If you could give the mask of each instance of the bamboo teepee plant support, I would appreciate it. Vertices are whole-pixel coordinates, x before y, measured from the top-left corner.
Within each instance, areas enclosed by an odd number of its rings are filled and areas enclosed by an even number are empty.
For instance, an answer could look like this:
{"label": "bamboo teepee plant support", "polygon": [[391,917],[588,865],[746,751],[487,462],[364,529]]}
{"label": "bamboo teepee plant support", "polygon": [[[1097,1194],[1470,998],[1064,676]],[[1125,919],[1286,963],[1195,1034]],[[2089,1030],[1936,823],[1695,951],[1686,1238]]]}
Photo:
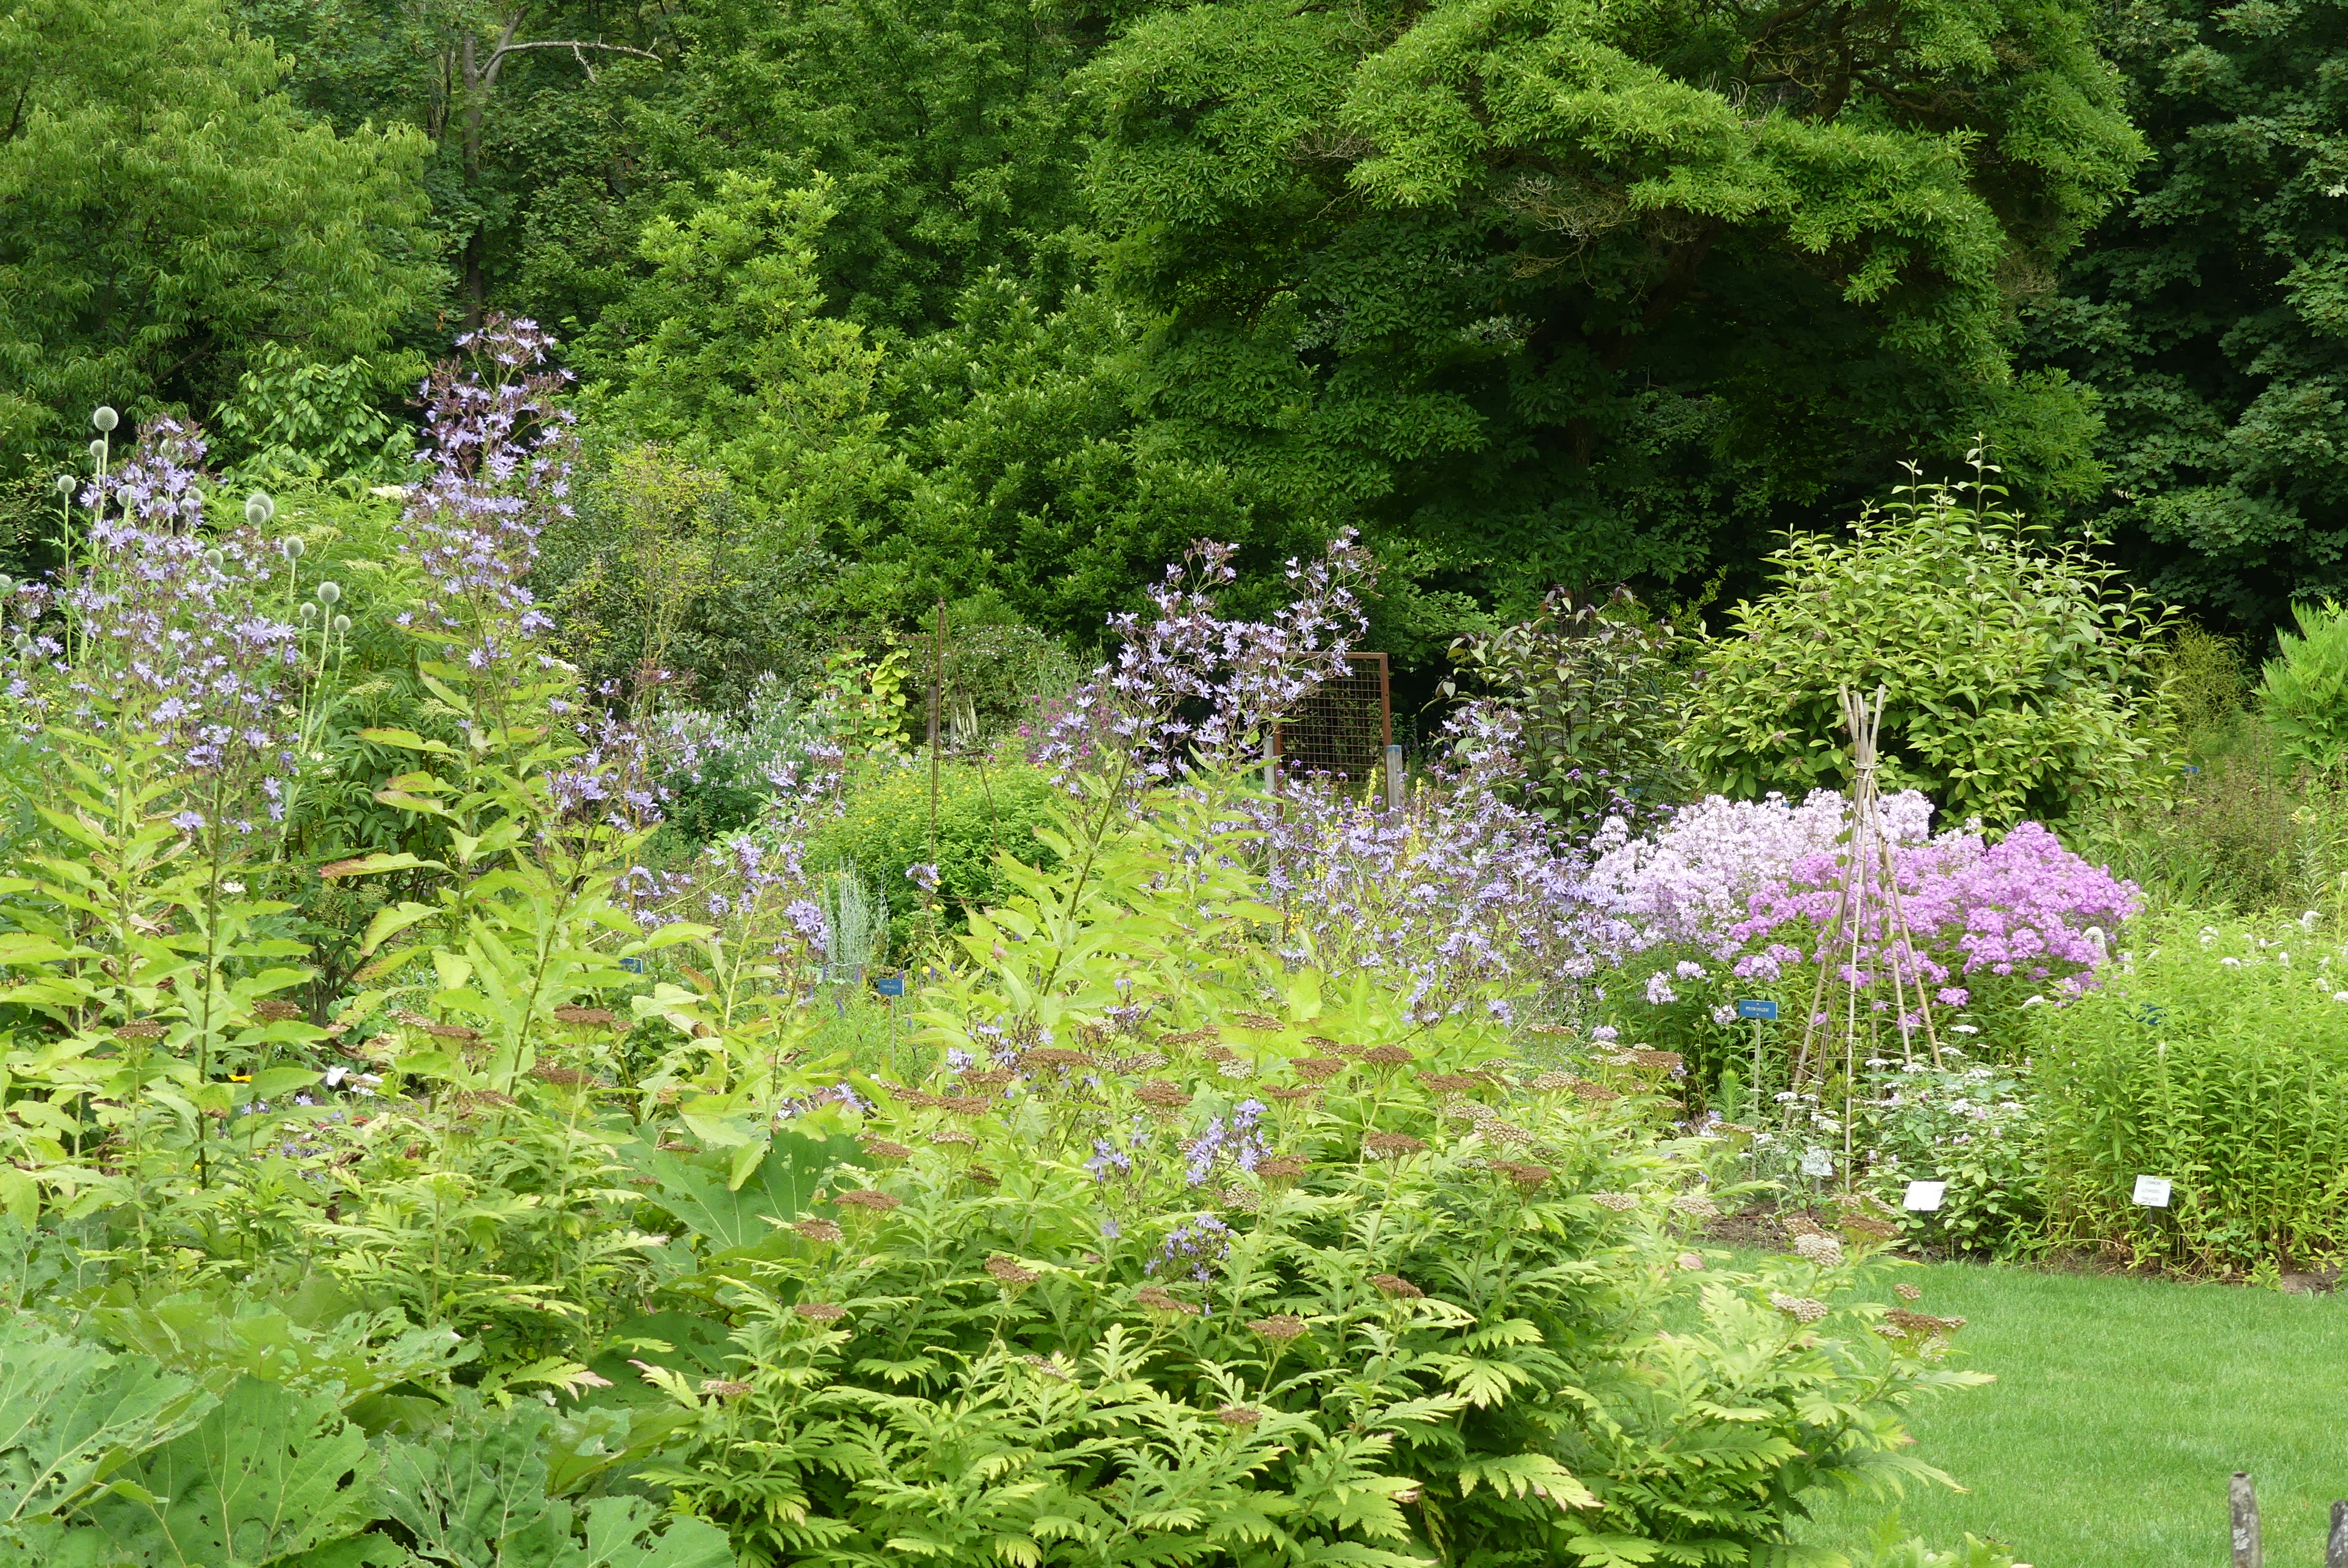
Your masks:
{"label": "bamboo teepee plant support", "polygon": [[[1887,691],[1879,685],[1869,700],[1838,687],[1839,707],[1852,746],[1854,779],[1835,900],[1817,946],[1818,974],[1790,1086],[1797,1095],[1806,1084],[1824,1088],[1838,1035],[1842,1071],[1843,1173],[1848,1184],[1854,1150],[1851,1110],[1859,1063],[1874,1058],[1879,1017],[1871,1000],[1862,1008],[1869,962],[1879,964],[1890,975],[1903,1060],[1911,1066],[1915,1060],[1915,1030],[1921,1026],[1934,1067],[1943,1065],[1929,984],[1921,973],[1899,883],[1895,842],[1883,819],[1878,784],[1878,738]],[[1838,980],[1842,992],[1828,1008],[1829,980]],[[1870,948],[1870,926],[1881,934]],[[1911,985],[1916,996],[1912,1011],[1908,996]]]}

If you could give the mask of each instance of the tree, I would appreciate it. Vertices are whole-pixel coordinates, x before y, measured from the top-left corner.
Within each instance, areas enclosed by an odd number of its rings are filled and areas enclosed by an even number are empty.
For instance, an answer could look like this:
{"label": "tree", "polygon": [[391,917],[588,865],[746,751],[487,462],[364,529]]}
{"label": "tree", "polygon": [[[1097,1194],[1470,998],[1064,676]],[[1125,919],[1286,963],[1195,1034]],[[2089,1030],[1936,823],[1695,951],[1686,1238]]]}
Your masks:
{"label": "tree", "polygon": [[1365,519],[1421,622],[1399,630],[1424,651],[1481,604],[1531,608],[1547,586],[1693,571],[1729,527],[1818,506],[1922,429],[1991,429],[2022,479],[2054,498],[2092,489],[2085,402],[2059,375],[2009,378],[2007,353],[2016,305],[2116,197],[2142,152],[2073,0],[1791,0],[1747,5],[1709,0],[1450,0],[1362,7],[1297,0],[1224,0],[1144,15],[1084,73],[1105,131],[1089,177],[1121,290],[1167,323],[1151,355],[1147,407],[1177,445],[1247,471],[1299,514]]}
{"label": "tree", "polygon": [[2112,477],[2102,520],[2147,589],[2260,632],[2281,619],[2291,601],[2348,592],[2348,6],[2333,0],[2222,5],[2203,0],[2134,0],[2116,13],[2110,47],[2127,76],[2128,107],[2155,149],[2132,198],[2073,260],[2061,295],[2037,313],[2034,349],[2038,363],[2064,368],[2097,387],[2107,423],[2099,452]]}
{"label": "tree", "polygon": [[[465,327],[478,327],[493,292],[519,267],[537,218],[568,231],[567,214],[540,211],[544,197],[578,201],[582,173],[597,197],[612,196],[633,151],[623,121],[641,77],[660,70],[667,7],[588,0],[236,0],[242,18],[301,61],[292,86],[304,106],[345,128],[378,122],[411,124],[430,138],[429,185],[436,220],[455,260]],[[643,213],[631,210],[622,220],[630,236]]]}
{"label": "tree", "polygon": [[2080,545],[2049,541],[2005,508],[2006,493],[1985,464],[1968,483],[1900,486],[1890,506],[1865,508],[1847,536],[1797,534],[1768,558],[1775,581],[1767,593],[1734,608],[1728,634],[1705,645],[1675,742],[1711,784],[1741,798],[1850,784],[1854,764],[1837,700],[1838,687],[1885,696],[1878,760],[1885,789],[1920,788],[1955,821],[1976,815],[2001,827],[2026,817],[2055,821],[2084,802],[2162,798],[2175,775],[2173,712],[2159,665],[2168,618]]}
{"label": "tree", "polygon": [[230,394],[260,343],[277,341],[328,363],[373,351],[427,297],[435,278],[418,179],[424,144],[412,133],[358,129],[345,135],[306,122],[278,89],[285,67],[268,46],[235,33],[220,0],[25,0],[0,14],[0,453],[56,455],[88,438],[83,421],[94,405],[204,406]]}

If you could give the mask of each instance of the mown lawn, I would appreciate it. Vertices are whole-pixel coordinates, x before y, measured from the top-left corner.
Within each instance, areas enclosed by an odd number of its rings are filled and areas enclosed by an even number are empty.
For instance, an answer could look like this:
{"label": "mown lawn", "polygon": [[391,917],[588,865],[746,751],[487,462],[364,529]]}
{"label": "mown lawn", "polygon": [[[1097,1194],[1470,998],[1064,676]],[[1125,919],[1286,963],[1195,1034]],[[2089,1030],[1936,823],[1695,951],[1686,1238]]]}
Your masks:
{"label": "mown lawn", "polygon": [[[2271,1568],[2321,1568],[2331,1500],[2348,1497],[2348,1298],[2289,1296],[2241,1288],[1950,1264],[1899,1273],[1924,1289],[1921,1310],[1969,1319],[1957,1339],[1959,1364],[1995,1374],[1993,1386],[1953,1393],[1919,1410],[1912,1424],[1921,1454],[1970,1490],[1915,1491],[1897,1506],[1906,1526],[1940,1546],[1955,1543],[1965,1532],[1997,1540],[2036,1568],[2222,1568],[2228,1562],[2226,1486],[2231,1471],[2247,1469],[2257,1481]],[[1821,1507],[1811,1541],[1845,1547],[1857,1546],[1894,1505],[1844,1498]]]}

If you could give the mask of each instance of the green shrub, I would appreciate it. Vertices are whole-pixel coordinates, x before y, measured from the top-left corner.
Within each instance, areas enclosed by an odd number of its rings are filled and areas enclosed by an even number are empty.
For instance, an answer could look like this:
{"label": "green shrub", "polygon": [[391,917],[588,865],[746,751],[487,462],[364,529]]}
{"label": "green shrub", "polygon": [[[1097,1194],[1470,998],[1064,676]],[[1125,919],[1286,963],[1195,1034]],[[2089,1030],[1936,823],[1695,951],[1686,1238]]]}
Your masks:
{"label": "green shrub", "polygon": [[[2194,927],[2182,917],[2140,953],[2107,971],[2102,986],[2066,1006],[2033,1009],[2039,1113],[2046,1142],[2048,1202],[2055,1232],[2076,1241],[2119,1245],[2137,1258],[2207,1271],[2253,1271],[2348,1248],[2348,960],[2298,923]],[[2175,1185],[2170,1207],[2137,1207],[2130,1197],[2137,1175],[2168,1176]]]}
{"label": "green shrub", "polygon": [[1894,490],[1908,498],[1863,513],[1849,536],[1797,535],[1770,557],[1776,583],[1762,599],[1735,606],[1731,633],[1706,647],[1680,745],[1699,771],[1733,796],[1848,786],[1852,764],[1836,699],[1838,686],[1888,692],[1880,735],[1883,787],[1922,789],[1955,821],[1976,815],[1993,825],[2060,819],[2085,800],[2165,791],[2171,778],[2173,723],[2153,664],[2165,622],[2139,594],[2121,589],[2082,545],[2044,543],[1999,507],[2003,489],[1980,479],[1962,485],[1912,485]]}
{"label": "green shrub", "polygon": [[[1054,865],[1055,855],[1036,835],[1050,826],[1059,795],[1046,773],[1022,761],[1006,746],[990,762],[948,762],[939,767],[935,860],[939,872],[938,905],[948,920],[959,923],[965,910],[1001,903],[1012,891],[994,861],[999,851],[1032,865]],[[843,815],[812,840],[807,857],[811,867],[853,865],[880,889],[889,902],[892,941],[901,947],[918,928],[922,897],[908,870],[932,861],[930,772],[918,763],[887,768],[853,793]]]}
{"label": "green shrub", "polygon": [[2292,607],[2300,634],[2279,633],[2280,654],[2262,667],[2260,702],[2286,759],[2320,772],[2338,771],[2348,763],[2348,610],[2328,600],[2320,610],[2303,603]]}
{"label": "green shrub", "polygon": [[1586,835],[1612,815],[1643,822],[1687,797],[1694,779],[1673,745],[1674,718],[1684,702],[1688,682],[1673,661],[1682,641],[1670,624],[1646,619],[1626,589],[1604,601],[1577,604],[1560,589],[1547,598],[1537,619],[1483,638],[1462,638],[1452,644],[1451,658],[1460,672],[1443,685],[1444,695],[1457,695],[1463,686],[1485,696],[1511,733],[1510,747],[1525,772],[1519,789],[1525,806],[1571,835]]}

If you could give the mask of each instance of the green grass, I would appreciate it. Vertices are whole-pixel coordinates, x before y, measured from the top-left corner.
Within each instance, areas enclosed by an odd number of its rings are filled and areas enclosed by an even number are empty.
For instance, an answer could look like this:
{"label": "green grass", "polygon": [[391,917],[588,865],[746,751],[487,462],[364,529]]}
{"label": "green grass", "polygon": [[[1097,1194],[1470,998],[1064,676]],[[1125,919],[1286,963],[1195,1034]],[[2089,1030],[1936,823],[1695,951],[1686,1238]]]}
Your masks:
{"label": "green grass", "polygon": [[[1924,1290],[1921,1310],[1967,1317],[1953,1363],[1996,1375],[1991,1387],[1953,1392],[1915,1411],[1916,1452],[1971,1490],[1911,1491],[1897,1507],[1906,1528],[1946,1550],[1968,1532],[2000,1542],[2037,1568],[2221,1568],[2230,1562],[2226,1524],[2228,1476],[2245,1469],[2256,1479],[2265,1524],[2266,1563],[2275,1568],[2320,1568],[2331,1500],[2348,1497],[2348,1298],[2295,1296],[2240,1288],[1947,1264],[1899,1274]],[[1809,1540],[1848,1550],[1863,1543],[1893,1504],[1847,1497],[1822,1505]]]}

